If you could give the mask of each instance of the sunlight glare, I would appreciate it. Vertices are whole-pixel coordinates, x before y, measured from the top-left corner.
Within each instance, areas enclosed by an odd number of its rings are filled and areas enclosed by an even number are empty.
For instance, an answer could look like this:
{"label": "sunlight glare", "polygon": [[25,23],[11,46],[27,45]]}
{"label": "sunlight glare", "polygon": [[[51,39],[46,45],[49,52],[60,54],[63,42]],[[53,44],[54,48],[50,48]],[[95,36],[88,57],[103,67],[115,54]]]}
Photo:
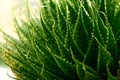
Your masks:
{"label": "sunlight glare", "polygon": [[0,67],[0,80],[15,80],[11,78],[6,74],[8,73],[11,77],[15,77],[11,71],[7,68]]}
{"label": "sunlight glare", "polygon": [[[12,20],[13,19],[12,12],[12,4],[14,0],[0,0],[0,29],[1,29],[7,33],[8,34],[9,34],[14,37],[17,37],[14,31],[13,32],[12,23],[13,23]],[[5,41],[1,38],[2,34],[0,32],[0,41],[4,42]]]}

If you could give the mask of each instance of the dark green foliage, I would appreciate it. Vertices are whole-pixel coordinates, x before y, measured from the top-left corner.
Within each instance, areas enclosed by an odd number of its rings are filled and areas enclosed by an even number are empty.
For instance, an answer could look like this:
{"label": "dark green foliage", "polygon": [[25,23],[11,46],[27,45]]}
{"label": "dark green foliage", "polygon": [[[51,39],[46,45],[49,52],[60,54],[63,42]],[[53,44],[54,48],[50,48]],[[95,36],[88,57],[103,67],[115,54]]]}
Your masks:
{"label": "dark green foliage", "polygon": [[[17,33],[20,39],[18,40],[10,36],[5,32],[1,31],[4,35],[4,39],[6,40],[6,44],[1,44],[1,50],[3,57],[4,62],[10,67],[16,76],[18,80],[74,80],[119,80],[120,76],[120,62],[119,64],[120,56],[120,45],[119,47],[120,41],[120,18],[119,1],[115,0],[41,0],[40,16],[38,16],[38,19],[33,17],[30,10],[29,17],[27,21],[19,19],[15,15],[14,20]],[[27,8],[29,12],[29,7],[27,7]]]}

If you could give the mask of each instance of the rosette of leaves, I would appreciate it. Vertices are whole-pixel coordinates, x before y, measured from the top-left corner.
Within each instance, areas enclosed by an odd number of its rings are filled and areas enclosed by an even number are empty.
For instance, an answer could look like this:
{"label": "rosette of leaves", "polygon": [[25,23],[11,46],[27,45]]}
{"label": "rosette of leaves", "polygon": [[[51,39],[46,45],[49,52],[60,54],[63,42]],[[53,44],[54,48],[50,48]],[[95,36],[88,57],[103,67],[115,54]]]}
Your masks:
{"label": "rosette of leaves", "polygon": [[18,80],[119,80],[120,78],[120,61],[119,63],[120,57],[120,45],[119,47],[120,41],[120,12],[119,1],[113,0],[41,0],[40,9],[40,14],[38,18],[34,18],[35,15],[31,12],[30,6],[27,5],[28,13],[28,21],[15,17],[14,19],[16,30],[20,40],[18,40],[12,37],[5,32],[1,31],[4,35],[4,39],[6,40],[6,44],[1,44],[1,50],[3,57],[4,62],[10,67]]}

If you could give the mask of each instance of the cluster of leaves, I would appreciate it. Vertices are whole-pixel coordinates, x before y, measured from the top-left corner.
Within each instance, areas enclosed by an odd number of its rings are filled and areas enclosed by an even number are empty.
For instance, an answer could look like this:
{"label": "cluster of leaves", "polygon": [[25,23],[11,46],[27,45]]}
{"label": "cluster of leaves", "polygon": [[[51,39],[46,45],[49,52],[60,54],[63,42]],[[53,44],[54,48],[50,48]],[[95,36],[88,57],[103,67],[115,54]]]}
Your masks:
{"label": "cluster of leaves", "polygon": [[120,80],[120,61],[119,63],[120,57],[120,36],[119,38],[120,32],[120,16],[119,3],[115,0],[41,0],[40,15],[38,18],[34,18],[34,17],[29,7],[27,7],[29,15],[28,20],[26,21],[16,17],[14,19],[16,30],[19,37],[19,41],[2,31],[4,35],[4,39],[6,40],[6,44],[1,44],[1,51],[3,55],[3,59],[6,63],[12,70],[16,76],[18,80],[98,80]]}

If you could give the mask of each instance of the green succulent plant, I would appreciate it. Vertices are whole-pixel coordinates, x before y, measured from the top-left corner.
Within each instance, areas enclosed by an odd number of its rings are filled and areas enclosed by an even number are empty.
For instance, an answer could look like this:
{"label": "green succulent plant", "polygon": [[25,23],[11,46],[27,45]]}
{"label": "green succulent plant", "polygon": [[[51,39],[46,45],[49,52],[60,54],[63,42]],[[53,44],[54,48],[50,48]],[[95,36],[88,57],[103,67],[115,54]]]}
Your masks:
{"label": "green succulent plant", "polygon": [[120,10],[119,1],[115,0],[40,0],[41,2],[40,10],[40,14],[38,18],[34,18],[33,14],[28,5],[27,7],[28,11],[28,19],[27,21],[17,17],[14,17],[15,27],[16,27],[16,31],[19,37],[19,40],[12,37],[5,32],[1,31],[4,35],[4,39],[6,40],[6,44],[1,44],[1,54],[2,52],[4,62],[8,65],[16,76],[16,80],[119,80],[120,78],[120,41]]}

